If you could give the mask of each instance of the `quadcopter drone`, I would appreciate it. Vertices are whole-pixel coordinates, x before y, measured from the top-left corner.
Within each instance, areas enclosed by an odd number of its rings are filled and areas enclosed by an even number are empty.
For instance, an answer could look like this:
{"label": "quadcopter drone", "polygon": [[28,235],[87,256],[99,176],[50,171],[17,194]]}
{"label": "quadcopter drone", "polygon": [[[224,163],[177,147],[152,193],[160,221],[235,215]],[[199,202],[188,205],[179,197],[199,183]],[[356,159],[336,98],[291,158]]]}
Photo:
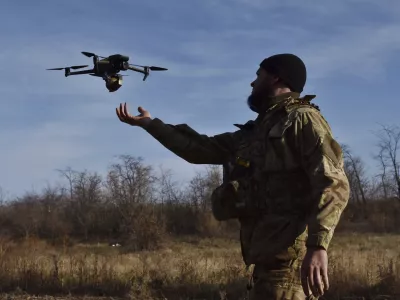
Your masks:
{"label": "quadcopter drone", "polygon": [[[120,54],[116,54],[105,57],[99,56],[93,53],[87,52],[80,52],[84,55],[88,57],[93,57],[93,68],[88,70],[75,71],[71,71],[72,68],[73,70],[88,67],[88,65],[70,66],[71,67],[58,68],[46,69],[49,70],[65,70],[65,77],[73,75],[78,75],[87,74],[92,76],[101,77],[106,83],[106,88],[111,92],[115,92],[121,87],[123,82],[122,77],[127,75],[118,74],[121,71],[130,70],[144,74],[143,81],[145,81],[151,71],[164,71],[169,69],[159,67],[151,66],[144,66],[129,64],[129,57]],[[139,67],[144,69],[137,68]]]}

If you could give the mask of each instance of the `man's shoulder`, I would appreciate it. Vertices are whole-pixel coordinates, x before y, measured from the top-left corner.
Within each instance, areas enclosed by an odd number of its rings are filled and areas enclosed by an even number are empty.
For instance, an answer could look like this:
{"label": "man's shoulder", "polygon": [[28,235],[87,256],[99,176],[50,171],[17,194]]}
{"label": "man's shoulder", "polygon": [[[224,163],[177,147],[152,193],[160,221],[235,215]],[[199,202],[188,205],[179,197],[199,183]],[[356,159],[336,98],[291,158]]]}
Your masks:
{"label": "man's shoulder", "polygon": [[289,130],[292,134],[294,129],[295,136],[306,131],[310,131],[324,135],[327,131],[329,132],[331,131],[330,127],[328,123],[323,116],[318,106],[310,102],[316,96],[312,95],[307,95],[298,99],[294,99],[285,105],[285,117],[281,118],[273,127],[270,134],[277,137],[282,135]]}
{"label": "man's shoulder", "polygon": [[328,124],[319,107],[319,106],[311,102],[312,99],[315,98],[315,95],[306,95],[301,98],[296,99],[287,104],[287,106],[285,107],[289,121],[298,121],[302,120],[306,122],[308,121],[312,122],[316,122],[320,123],[320,122]]}
{"label": "man's shoulder", "polygon": [[320,107],[315,104],[310,102],[317,96],[313,95],[306,95],[304,96],[293,100],[289,102],[288,103],[285,108],[288,113],[309,113],[307,112],[315,113],[319,113],[320,115]]}

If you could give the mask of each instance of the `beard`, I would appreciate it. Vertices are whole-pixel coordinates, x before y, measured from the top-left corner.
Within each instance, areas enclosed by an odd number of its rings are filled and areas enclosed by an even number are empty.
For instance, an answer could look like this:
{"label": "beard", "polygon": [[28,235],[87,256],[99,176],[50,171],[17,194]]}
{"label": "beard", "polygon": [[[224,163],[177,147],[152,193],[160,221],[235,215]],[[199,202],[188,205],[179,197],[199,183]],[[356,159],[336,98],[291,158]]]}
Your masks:
{"label": "beard", "polygon": [[250,94],[247,99],[247,104],[248,106],[253,112],[260,113],[261,109],[260,108],[260,103],[261,103],[260,99],[261,98],[256,95]]}
{"label": "beard", "polygon": [[263,111],[265,111],[268,105],[268,98],[272,93],[272,88],[268,86],[264,88],[264,89],[257,92],[253,92],[252,94],[248,96],[247,100],[247,104],[250,109],[255,112],[259,114]]}

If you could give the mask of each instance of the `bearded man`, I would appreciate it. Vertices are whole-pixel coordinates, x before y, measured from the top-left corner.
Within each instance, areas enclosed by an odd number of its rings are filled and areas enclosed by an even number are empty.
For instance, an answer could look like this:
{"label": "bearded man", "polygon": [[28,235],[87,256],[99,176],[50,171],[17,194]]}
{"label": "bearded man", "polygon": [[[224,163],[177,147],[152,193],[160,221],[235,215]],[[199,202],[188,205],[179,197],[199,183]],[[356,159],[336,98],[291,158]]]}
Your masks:
{"label": "bearded man", "polygon": [[121,122],[134,126],[142,127],[165,147],[191,164],[215,164],[224,166],[224,179],[222,185],[215,190],[211,198],[214,216],[219,220],[238,219],[241,226],[240,238],[243,260],[247,266],[254,265],[250,295],[250,299],[317,299],[329,288],[328,275],[328,258],[327,251],[335,229],[349,198],[349,183],[344,171],[342,149],[335,140],[330,127],[317,106],[311,103],[314,95],[300,96],[306,82],[306,66],[300,58],[292,54],[277,54],[263,60],[256,73],[257,77],[251,84],[253,90],[247,101],[249,108],[258,114],[257,118],[242,125],[236,125],[240,130],[211,136],[200,134],[185,124],[174,125],[166,124],[159,118],[152,118],[149,112],[139,106],[137,117],[129,114],[126,103],[117,108],[117,114]]}

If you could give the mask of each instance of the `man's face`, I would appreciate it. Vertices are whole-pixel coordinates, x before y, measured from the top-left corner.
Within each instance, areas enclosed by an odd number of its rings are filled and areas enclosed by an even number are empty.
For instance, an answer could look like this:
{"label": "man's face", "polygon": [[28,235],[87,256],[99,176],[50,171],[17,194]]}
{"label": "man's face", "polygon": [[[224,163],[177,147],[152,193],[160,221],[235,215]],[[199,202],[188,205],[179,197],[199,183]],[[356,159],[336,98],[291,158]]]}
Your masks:
{"label": "man's face", "polygon": [[267,97],[273,95],[274,86],[278,79],[270,74],[262,68],[259,68],[256,73],[257,76],[255,80],[251,83],[252,91],[251,95],[247,98],[247,103],[250,109],[258,113],[260,112],[261,107],[264,103]]}

